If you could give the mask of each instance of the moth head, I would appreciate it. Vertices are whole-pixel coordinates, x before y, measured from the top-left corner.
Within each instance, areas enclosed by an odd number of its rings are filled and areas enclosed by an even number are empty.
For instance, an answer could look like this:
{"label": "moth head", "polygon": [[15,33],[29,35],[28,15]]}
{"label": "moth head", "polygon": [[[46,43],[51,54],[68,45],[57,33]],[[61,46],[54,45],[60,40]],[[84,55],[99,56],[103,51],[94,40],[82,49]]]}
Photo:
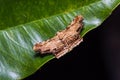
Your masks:
{"label": "moth head", "polygon": [[36,52],[38,52],[40,48],[42,45],[39,43],[37,43],[33,46],[33,50]]}

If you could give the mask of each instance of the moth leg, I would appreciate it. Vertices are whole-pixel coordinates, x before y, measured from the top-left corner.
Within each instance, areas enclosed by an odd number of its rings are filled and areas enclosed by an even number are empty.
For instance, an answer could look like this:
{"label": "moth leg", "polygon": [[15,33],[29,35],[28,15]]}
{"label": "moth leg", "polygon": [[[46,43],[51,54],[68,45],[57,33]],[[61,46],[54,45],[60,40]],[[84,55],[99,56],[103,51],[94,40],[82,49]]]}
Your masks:
{"label": "moth leg", "polygon": [[64,48],[63,50],[57,53],[54,53],[54,54],[57,59],[66,54],[69,50],[68,48]]}
{"label": "moth leg", "polygon": [[56,52],[56,49],[54,53],[54,50],[53,53],[57,59],[64,55],[69,51],[67,42],[65,42],[61,40],[62,45],[63,44],[61,49],[60,50]]}
{"label": "moth leg", "polygon": [[[61,51],[57,53],[54,53],[54,54],[57,59],[61,57],[67,53],[68,52],[69,52],[75,47],[80,44],[83,40],[83,38],[78,38],[75,42],[68,46],[67,46]],[[68,44],[67,43],[67,45],[68,45]]]}
{"label": "moth leg", "polygon": [[80,44],[83,40],[83,38],[79,37],[75,42],[68,46],[70,47],[68,48],[70,52],[74,47],[75,47]]}

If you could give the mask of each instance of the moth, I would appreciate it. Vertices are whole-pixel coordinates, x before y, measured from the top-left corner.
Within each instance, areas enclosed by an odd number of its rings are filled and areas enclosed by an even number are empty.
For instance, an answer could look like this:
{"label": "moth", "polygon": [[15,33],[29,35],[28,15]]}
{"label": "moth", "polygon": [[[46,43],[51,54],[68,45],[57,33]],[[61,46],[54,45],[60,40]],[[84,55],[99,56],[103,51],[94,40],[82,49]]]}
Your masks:
{"label": "moth", "polygon": [[50,39],[49,39],[45,41],[36,43],[33,47],[33,49],[35,52],[39,52],[41,54],[47,54],[51,53],[57,58],[59,58],[64,55],[70,51],[75,47],[80,44],[83,40],[83,39],[80,35],[81,30],[83,27],[83,18],[80,14],[79,16],[76,16],[73,20],[66,28],[66,29],[63,30],[56,33],[56,35]]}

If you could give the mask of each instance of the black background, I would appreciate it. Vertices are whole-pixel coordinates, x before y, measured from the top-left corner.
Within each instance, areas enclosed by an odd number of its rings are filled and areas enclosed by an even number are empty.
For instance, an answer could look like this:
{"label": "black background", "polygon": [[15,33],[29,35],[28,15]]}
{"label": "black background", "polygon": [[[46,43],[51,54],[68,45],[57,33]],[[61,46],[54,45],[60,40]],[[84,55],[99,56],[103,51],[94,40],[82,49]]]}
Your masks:
{"label": "black background", "polygon": [[84,38],[84,42],[79,45],[79,46],[75,48],[69,53],[59,59],[54,59],[50,61],[37,71],[37,72],[30,76],[24,79],[25,80],[66,80],[88,80],[120,80],[120,6],[118,6],[108,18],[97,28],[93,30],[86,34]]}

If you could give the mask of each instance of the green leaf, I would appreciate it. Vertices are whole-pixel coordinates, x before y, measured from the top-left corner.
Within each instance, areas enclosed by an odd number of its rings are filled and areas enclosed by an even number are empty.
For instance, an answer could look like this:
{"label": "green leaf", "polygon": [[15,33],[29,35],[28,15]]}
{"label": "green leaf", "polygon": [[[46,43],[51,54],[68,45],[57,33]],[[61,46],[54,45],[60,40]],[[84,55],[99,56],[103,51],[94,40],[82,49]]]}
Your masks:
{"label": "green leaf", "polygon": [[88,32],[93,29],[99,26],[111,13],[120,3],[120,0],[48,0],[30,0],[32,1],[23,0],[19,1],[15,0],[12,2],[9,0],[0,0],[0,80],[11,80],[22,79],[32,74],[45,64],[45,63],[54,58],[54,56],[52,55],[48,55],[43,57],[39,56],[38,57],[32,49],[33,45],[37,42],[40,42],[48,39],[54,36],[56,32],[63,29],[72,21],[74,17],[78,15],[82,15],[84,18],[84,27],[81,33],[82,37],[83,36]]}

